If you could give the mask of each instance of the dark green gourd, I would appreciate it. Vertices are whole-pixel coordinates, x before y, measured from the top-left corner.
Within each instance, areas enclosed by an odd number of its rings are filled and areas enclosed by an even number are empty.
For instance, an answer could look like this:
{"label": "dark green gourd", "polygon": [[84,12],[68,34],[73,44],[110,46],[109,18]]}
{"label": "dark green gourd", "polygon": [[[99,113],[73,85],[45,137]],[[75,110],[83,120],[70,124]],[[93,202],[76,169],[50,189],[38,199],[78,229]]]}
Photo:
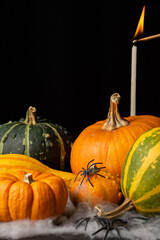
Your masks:
{"label": "dark green gourd", "polygon": [[20,119],[19,121],[9,122],[0,126],[0,154],[11,154],[9,153],[23,154],[34,158],[40,161],[51,168],[63,170],[68,170],[70,166],[69,162],[70,150],[71,152],[72,137],[69,131],[65,128],[57,124],[52,123],[52,122],[45,119],[41,119],[41,118],[37,116],[36,108],[30,106],[27,112],[25,119]]}

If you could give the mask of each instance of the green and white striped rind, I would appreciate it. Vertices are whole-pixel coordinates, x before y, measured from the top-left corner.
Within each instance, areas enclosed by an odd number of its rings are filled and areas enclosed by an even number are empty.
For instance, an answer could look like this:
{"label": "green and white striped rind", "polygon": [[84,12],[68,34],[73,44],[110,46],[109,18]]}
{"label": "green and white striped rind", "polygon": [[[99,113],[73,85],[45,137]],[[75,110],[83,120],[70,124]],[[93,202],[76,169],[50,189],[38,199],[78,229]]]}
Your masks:
{"label": "green and white striped rind", "polygon": [[122,168],[121,183],[122,192],[126,198],[130,198],[138,211],[144,214],[160,214],[160,128],[154,128],[146,132],[141,135],[132,146],[125,160]]}

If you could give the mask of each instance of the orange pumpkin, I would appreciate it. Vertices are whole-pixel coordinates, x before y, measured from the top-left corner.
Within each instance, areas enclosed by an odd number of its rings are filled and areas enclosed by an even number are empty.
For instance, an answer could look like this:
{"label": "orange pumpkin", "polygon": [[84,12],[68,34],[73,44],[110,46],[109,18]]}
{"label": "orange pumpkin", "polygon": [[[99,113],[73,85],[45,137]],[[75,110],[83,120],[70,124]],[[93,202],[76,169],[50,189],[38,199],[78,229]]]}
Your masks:
{"label": "orange pumpkin", "polygon": [[70,198],[74,205],[78,205],[81,202],[86,202],[92,207],[98,204],[105,204],[109,202],[116,204],[120,202],[122,195],[120,185],[120,179],[117,175],[113,174],[109,171],[105,170],[99,170],[101,169],[96,167],[96,163],[92,163],[89,168],[88,167],[90,163],[90,161],[86,169],[90,169],[87,175],[85,177],[85,172],[86,170],[82,171],[81,170],[82,174],[76,177],[75,181],[72,181],[70,185],[69,194]]}
{"label": "orange pumpkin", "polygon": [[42,173],[34,171],[31,173],[27,174],[23,171],[19,171],[11,174],[7,173],[1,173],[0,176],[0,221],[5,222],[13,220],[20,220],[28,218],[34,220],[38,220],[60,215],[62,214],[66,205],[68,194],[67,188],[64,180],[50,173]]}
{"label": "orange pumpkin", "polygon": [[121,175],[121,173],[123,162],[130,148],[135,141],[142,133],[155,127],[160,127],[160,118],[153,116],[148,115],[134,116],[127,117],[123,119],[120,115],[118,109],[118,104],[120,100],[120,96],[117,92],[111,96],[110,101],[110,107],[107,119],[102,121],[99,121],[83,130],[77,138],[74,143],[71,152],[71,156],[70,161],[72,172],[76,174],[80,171],[82,167],[86,167],[90,159],[94,159],[98,162],[103,162],[103,165],[109,170],[114,173]]}

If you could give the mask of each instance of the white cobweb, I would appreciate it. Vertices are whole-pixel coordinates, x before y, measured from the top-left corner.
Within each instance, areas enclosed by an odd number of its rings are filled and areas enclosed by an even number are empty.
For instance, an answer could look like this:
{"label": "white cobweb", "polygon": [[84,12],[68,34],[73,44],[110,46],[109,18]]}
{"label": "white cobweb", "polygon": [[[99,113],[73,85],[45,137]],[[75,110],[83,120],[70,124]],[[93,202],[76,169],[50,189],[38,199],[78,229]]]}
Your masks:
{"label": "white cobweb", "polygon": [[[88,223],[86,231],[85,228],[85,222],[76,229],[75,221],[83,217],[92,217],[96,215],[97,210],[95,208],[94,210],[85,204],[80,204],[76,209],[72,204],[69,199],[63,216],[56,220],[56,224],[54,223],[55,219],[51,218],[43,220],[35,221],[31,221],[27,219],[22,221],[14,221],[6,223],[0,223],[0,239],[24,239],[33,237],[38,236],[55,236],[50,239],[64,239],[69,240],[74,239],[78,240],[79,239],[96,239],[103,239],[105,235],[106,231],[104,230],[98,233],[95,236],[91,235],[101,227],[96,221],[90,220]],[[123,226],[119,226],[120,235],[122,239],[135,240],[156,240],[160,239],[160,216],[156,216],[153,218],[149,218],[149,220],[141,219],[142,215],[139,214],[134,211],[129,211],[131,212],[127,212],[120,217],[122,220],[127,222],[127,225]],[[119,239],[118,233],[114,230],[109,232],[107,239]],[[108,203],[105,207],[105,211],[108,211],[116,207]],[[64,238],[61,237],[63,234]]]}

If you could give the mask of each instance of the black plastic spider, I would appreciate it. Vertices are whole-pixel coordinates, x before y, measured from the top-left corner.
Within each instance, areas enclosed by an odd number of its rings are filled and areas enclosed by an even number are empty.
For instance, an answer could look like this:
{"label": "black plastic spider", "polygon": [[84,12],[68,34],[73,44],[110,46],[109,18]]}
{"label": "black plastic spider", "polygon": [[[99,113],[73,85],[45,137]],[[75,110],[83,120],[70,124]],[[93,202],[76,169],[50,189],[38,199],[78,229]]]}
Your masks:
{"label": "black plastic spider", "polygon": [[102,225],[103,221],[103,218],[99,217],[96,215],[92,217],[83,217],[79,219],[74,223],[79,225],[76,226],[76,229],[81,225],[84,223],[85,223],[85,228],[84,226],[85,231],[86,231],[89,221],[96,221],[98,225]]}
{"label": "black plastic spider", "polygon": [[118,234],[119,238],[121,238],[120,234],[119,227],[126,226],[127,224],[128,223],[120,219],[109,220],[109,219],[104,218],[96,216],[91,217],[81,218],[76,221],[75,224],[79,224],[76,226],[76,230],[81,224],[85,223],[85,229],[86,231],[89,221],[96,221],[99,227],[100,224],[101,226],[102,227],[92,234],[93,235],[95,235],[100,232],[104,230],[106,230],[106,233],[104,237],[104,240],[106,239],[110,231],[116,230],[117,234]]}
{"label": "black plastic spider", "polygon": [[125,221],[121,219],[110,219],[99,217],[96,218],[100,221],[101,221],[102,227],[92,234],[93,235],[95,235],[100,232],[104,230],[106,230],[106,233],[104,237],[104,240],[106,239],[110,231],[114,231],[114,230],[116,231],[119,238],[121,239],[120,230],[120,228],[125,227],[127,230],[129,226],[128,222],[129,224],[130,222],[130,220],[134,219],[138,219],[144,221],[146,221],[150,219],[144,216],[134,216],[132,217],[131,217],[127,219],[129,221]]}
{"label": "black plastic spider", "polygon": [[91,235],[95,235],[100,232],[104,230],[106,230],[105,237],[104,235],[104,240],[106,239],[109,233],[110,232],[115,230],[116,231],[119,238],[121,239],[120,231],[119,227],[123,227],[127,225],[127,222],[126,222],[121,219],[114,219],[114,220],[103,218],[99,218],[99,221],[101,221],[102,225],[103,226]]}
{"label": "black plastic spider", "polygon": [[88,180],[92,187],[94,187],[90,180],[88,175],[91,174],[95,174],[100,176],[104,178],[106,177],[100,174],[97,173],[102,169],[106,167],[102,167],[98,168],[97,165],[98,164],[102,164],[101,162],[95,163],[90,164],[92,163],[90,162],[93,162],[95,159],[91,160],[87,165],[87,169],[83,168],[81,169],[84,169],[79,172],[78,173],[74,181],[75,182],[79,174],[82,176],[84,175],[84,176],[80,184],[81,186],[86,176]]}
{"label": "black plastic spider", "polygon": [[81,226],[84,222],[85,224],[85,228],[83,229],[87,230],[87,228],[89,221],[96,221],[99,227],[100,224],[101,226],[101,228],[97,230],[97,231],[92,234],[93,236],[104,230],[106,231],[105,235],[103,239],[106,240],[108,236],[109,232],[116,230],[114,231],[116,231],[119,238],[121,239],[120,230],[120,228],[125,227],[127,229],[129,227],[128,224],[132,218],[133,219],[148,220],[148,218],[146,217],[134,216],[136,217],[130,217],[127,222],[121,219],[110,219],[99,217],[96,215],[97,216],[81,218],[76,221],[75,224],[77,224],[76,229]]}
{"label": "black plastic spider", "polygon": [[90,220],[94,220],[94,216],[93,218],[91,217],[84,217],[83,219],[83,217],[79,219],[74,223],[77,224],[76,229],[85,222],[85,229],[84,227],[85,231],[86,231],[88,224],[88,223]]}

